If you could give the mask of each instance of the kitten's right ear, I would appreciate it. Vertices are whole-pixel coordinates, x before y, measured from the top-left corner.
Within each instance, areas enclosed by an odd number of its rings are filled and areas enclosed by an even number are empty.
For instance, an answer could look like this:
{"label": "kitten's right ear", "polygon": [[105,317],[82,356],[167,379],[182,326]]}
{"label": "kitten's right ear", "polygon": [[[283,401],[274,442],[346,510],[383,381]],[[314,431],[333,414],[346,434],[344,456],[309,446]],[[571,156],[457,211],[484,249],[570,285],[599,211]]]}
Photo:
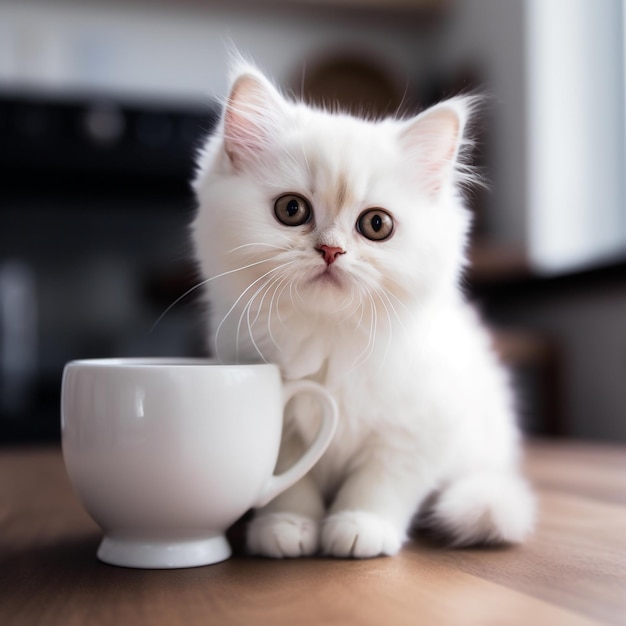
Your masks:
{"label": "kitten's right ear", "polygon": [[481,97],[469,95],[452,98],[428,109],[402,126],[401,144],[410,161],[414,165],[421,184],[428,195],[435,197],[446,183],[451,180],[471,182],[476,180],[476,176],[464,162],[467,150],[471,145],[471,140],[466,137],[466,126],[474,111],[481,102]]}
{"label": "kitten's right ear", "polygon": [[284,101],[278,92],[264,76],[252,68],[247,67],[238,73],[232,85],[224,113],[223,122],[224,147],[227,155],[235,167],[239,167],[249,160],[258,159],[276,135],[280,126],[280,120],[284,119],[285,109]]}

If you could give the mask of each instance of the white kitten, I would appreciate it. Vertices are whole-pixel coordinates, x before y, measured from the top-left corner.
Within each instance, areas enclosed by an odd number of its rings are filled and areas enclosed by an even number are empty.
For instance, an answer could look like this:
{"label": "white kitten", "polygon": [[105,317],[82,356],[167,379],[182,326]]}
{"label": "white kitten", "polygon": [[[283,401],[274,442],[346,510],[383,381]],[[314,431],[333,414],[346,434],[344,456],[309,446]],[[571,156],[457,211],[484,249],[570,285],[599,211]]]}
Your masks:
{"label": "white kitten", "polygon": [[[428,517],[458,545],[486,542],[519,542],[533,527],[534,500],[518,469],[518,437],[506,375],[493,356],[487,334],[458,287],[470,221],[458,187],[472,175],[463,164],[464,134],[473,100],[459,97],[442,103],[409,120],[367,121],[317,110],[285,99],[257,69],[242,62],[235,67],[230,94],[220,124],[203,149],[194,186],[200,206],[192,229],[196,254],[208,286],[211,350],[224,362],[268,361],[279,364],[285,379],[310,378],[324,383],[340,404],[340,425],[333,443],[315,469],[294,487],[257,512],[247,531],[250,551],[274,557],[293,557],[321,552],[341,557],[366,557],[397,553],[405,539],[412,519],[428,496],[437,493]],[[316,433],[316,408],[304,399],[289,406],[278,468],[287,467]]]}

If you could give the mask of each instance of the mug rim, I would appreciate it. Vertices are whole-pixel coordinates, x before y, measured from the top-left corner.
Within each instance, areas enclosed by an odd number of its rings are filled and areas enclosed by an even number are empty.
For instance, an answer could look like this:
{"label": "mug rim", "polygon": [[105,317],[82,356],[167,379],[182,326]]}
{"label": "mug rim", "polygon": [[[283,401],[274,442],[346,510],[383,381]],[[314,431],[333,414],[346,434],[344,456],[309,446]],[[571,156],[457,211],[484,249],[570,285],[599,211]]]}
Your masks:
{"label": "mug rim", "polygon": [[114,369],[143,368],[148,369],[175,368],[180,369],[192,367],[196,369],[205,368],[209,369],[226,368],[277,368],[277,364],[269,363],[235,363],[229,364],[220,362],[216,358],[204,357],[110,357],[106,358],[97,358],[77,359],[67,362],[65,367],[83,367],[88,368],[101,367]]}

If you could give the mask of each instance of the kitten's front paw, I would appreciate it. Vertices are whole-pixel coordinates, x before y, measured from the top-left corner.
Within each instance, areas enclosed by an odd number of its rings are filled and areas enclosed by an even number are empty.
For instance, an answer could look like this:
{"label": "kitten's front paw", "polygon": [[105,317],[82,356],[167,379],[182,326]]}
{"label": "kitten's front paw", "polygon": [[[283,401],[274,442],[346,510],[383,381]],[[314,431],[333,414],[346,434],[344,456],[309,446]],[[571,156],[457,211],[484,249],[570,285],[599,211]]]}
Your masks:
{"label": "kitten's front paw", "polygon": [[322,550],[325,554],[337,557],[369,558],[384,555],[392,555],[397,553],[402,546],[403,538],[391,524],[382,518],[374,514],[361,511],[349,511],[331,515],[323,523],[321,537]]}
{"label": "kitten's front paw", "polygon": [[262,514],[252,520],[248,526],[247,533],[247,543],[249,552],[253,554],[276,558],[295,558],[314,554],[317,550],[318,544],[318,523],[312,519],[286,512]]}

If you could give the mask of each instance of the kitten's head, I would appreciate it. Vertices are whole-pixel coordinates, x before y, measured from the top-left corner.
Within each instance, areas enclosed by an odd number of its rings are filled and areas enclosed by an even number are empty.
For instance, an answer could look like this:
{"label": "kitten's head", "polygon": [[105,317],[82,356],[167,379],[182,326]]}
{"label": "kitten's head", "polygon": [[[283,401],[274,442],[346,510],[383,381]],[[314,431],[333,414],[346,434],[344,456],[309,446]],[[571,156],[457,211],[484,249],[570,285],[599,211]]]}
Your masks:
{"label": "kitten's head", "polygon": [[376,307],[399,310],[444,289],[456,289],[470,220],[460,198],[459,185],[469,178],[462,159],[467,143],[464,134],[473,99],[460,97],[442,103],[409,120],[368,121],[315,109],[285,99],[258,70],[241,62],[235,69],[221,121],[201,153],[194,186],[200,205],[194,227],[194,240],[201,269],[207,278],[229,272],[210,286],[233,304],[242,293],[242,305],[256,294],[258,307],[290,300],[293,305],[315,314],[344,317],[349,308]]}

